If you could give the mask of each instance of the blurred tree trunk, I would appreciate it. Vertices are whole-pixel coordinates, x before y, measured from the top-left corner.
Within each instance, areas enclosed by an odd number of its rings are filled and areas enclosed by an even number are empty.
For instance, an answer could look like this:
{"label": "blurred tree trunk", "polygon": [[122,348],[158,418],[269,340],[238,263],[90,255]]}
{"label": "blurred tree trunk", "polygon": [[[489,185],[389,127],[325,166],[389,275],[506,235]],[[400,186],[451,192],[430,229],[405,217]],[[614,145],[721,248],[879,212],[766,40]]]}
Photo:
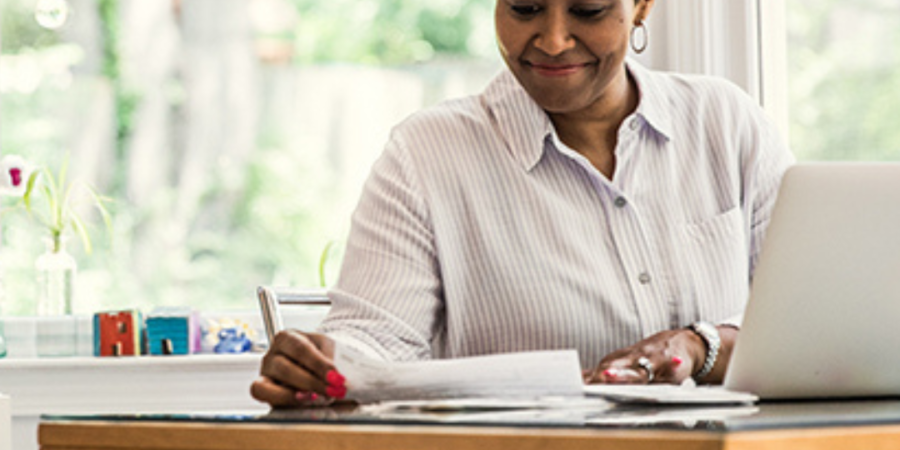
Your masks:
{"label": "blurred tree trunk", "polygon": [[[107,190],[113,177],[115,152],[115,95],[112,84],[103,74],[104,55],[101,30],[104,26],[99,16],[97,0],[69,0],[71,9],[76,12],[60,30],[64,40],[77,46],[82,52],[76,65],[72,67],[71,85],[67,87],[69,94],[61,95],[57,113],[61,115],[61,123],[65,124],[64,137],[65,145],[59,149],[60,159],[69,153],[72,172],[102,192]],[[87,208],[83,213],[92,214],[91,208]]]}
{"label": "blurred tree trunk", "polygon": [[[258,64],[253,45],[253,32],[249,17],[247,0],[186,0],[181,3],[181,15],[184,53],[182,63],[184,84],[187,95],[183,113],[184,152],[179,158],[177,175],[178,199],[174,219],[186,226],[195,217],[203,195],[214,186],[230,193],[242,189],[244,168],[255,147],[259,111]],[[208,217],[216,224],[222,217]]]}

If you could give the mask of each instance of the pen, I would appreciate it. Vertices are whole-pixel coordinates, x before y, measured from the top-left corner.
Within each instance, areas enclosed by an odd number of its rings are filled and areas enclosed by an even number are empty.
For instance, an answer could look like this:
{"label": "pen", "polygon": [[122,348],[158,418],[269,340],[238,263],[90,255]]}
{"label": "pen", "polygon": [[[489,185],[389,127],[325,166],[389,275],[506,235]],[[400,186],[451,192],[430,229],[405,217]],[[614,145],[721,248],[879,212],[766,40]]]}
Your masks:
{"label": "pen", "polygon": [[[258,286],[257,293],[260,304],[261,313],[269,344],[271,346],[276,334],[284,329],[283,323],[279,308],[279,304],[312,305],[331,305],[325,290],[276,290],[268,286]],[[295,394],[297,401],[314,406],[323,406],[332,404],[336,399],[319,395],[313,392],[304,392],[300,391]]]}
{"label": "pen", "polygon": [[296,305],[316,305],[327,306],[331,304],[325,289],[292,290],[277,290],[268,286],[258,286],[257,293],[260,304],[262,318],[269,342],[271,344],[276,334],[284,329],[283,323],[279,308],[279,304]]}
{"label": "pen", "polygon": [[266,286],[258,286],[257,293],[260,304],[261,314],[269,343],[271,345],[276,334],[283,329],[283,325],[278,306],[278,299],[273,289]]}

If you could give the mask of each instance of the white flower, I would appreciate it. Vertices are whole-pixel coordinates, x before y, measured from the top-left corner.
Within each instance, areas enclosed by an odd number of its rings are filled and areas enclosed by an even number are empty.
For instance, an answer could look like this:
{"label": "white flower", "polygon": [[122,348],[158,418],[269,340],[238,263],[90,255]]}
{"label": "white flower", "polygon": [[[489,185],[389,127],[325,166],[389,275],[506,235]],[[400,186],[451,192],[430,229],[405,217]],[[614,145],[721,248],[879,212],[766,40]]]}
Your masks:
{"label": "white flower", "polygon": [[28,180],[32,170],[27,162],[21,157],[17,155],[6,155],[0,162],[0,195],[5,195],[19,197],[23,196],[27,187]]}

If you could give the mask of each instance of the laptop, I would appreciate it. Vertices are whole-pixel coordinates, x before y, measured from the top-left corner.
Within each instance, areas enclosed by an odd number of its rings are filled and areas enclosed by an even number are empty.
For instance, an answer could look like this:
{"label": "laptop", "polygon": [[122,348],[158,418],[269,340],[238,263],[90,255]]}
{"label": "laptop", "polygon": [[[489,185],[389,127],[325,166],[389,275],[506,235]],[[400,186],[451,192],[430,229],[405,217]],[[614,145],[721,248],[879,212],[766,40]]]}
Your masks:
{"label": "laptop", "polygon": [[725,389],[754,393],[762,399],[790,399],[900,396],[900,163],[813,163],[795,165],[787,171],[782,183],[752,284],[743,323],[724,382]]}

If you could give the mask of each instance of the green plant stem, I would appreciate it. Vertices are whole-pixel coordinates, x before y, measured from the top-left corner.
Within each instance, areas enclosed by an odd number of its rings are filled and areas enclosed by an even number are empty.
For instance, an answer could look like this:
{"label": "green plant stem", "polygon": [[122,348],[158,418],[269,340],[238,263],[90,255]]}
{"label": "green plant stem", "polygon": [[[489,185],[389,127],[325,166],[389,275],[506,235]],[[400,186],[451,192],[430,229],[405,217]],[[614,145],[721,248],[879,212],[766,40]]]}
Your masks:
{"label": "green plant stem", "polygon": [[318,268],[319,282],[320,287],[325,288],[327,287],[327,283],[325,270],[332,248],[337,242],[332,240],[327,243],[320,256]]}

